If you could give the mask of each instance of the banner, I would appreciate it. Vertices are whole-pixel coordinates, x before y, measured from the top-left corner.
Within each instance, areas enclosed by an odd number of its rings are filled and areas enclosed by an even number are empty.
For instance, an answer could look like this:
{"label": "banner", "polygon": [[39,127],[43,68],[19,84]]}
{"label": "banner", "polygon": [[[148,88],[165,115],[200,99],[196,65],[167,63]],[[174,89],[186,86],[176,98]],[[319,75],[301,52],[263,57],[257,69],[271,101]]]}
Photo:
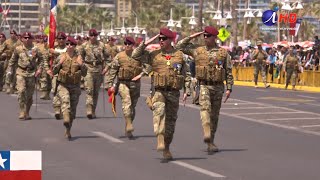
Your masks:
{"label": "banner", "polygon": [[295,36],[299,35],[298,34],[299,29],[302,22],[302,19],[300,18],[298,18],[296,22],[295,31],[294,37]]}

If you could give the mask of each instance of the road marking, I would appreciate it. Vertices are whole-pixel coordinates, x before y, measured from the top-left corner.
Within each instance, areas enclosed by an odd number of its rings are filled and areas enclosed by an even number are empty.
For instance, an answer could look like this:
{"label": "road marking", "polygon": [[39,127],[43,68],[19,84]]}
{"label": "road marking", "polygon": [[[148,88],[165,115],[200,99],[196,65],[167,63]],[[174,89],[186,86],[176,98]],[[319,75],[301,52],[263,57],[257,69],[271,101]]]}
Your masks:
{"label": "road marking", "polygon": [[113,137],[107,134],[102,132],[94,131],[95,132],[91,132],[94,134],[101,137],[106,139],[112,142],[117,143],[122,143],[124,142],[119,139]]}
{"label": "road marking", "polygon": [[273,108],[277,108],[279,107],[274,107],[269,106],[265,107],[241,107],[227,108],[221,108],[221,110],[227,110],[242,109],[266,109]]}
{"label": "road marking", "polygon": [[294,102],[299,102],[304,103],[308,102],[312,102],[315,100],[305,99],[290,98],[278,97],[261,97],[256,99],[271,100],[281,101]]}
{"label": "road marking", "polygon": [[284,118],[270,119],[264,119],[262,120],[272,121],[276,121],[291,120],[309,120],[316,119],[320,119],[320,117],[316,117],[312,118]]}
{"label": "road marking", "polygon": [[320,104],[308,103],[304,103],[308,105],[319,106],[320,108]]}
{"label": "road marking", "polygon": [[320,125],[305,125],[300,127],[307,128],[316,127],[320,127]]}
{"label": "road marking", "polygon": [[16,94],[10,94],[10,96],[14,97],[18,97],[18,95]]}
{"label": "road marking", "polygon": [[307,98],[314,99],[320,99],[320,98],[315,97],[311,96],[299,95],[296,96]]}
{"label": "road marking", "polygon": [[170,163],[174,163],[175,164],[186,168],[200,173],[213,177],[220,178],[224,178],[226,177],[220,174],[216,173],[215,173],[211,171],[209,171],[205,169],[195,166],[192,165],[181,161],[170,161]]}
{"label": "road marking", "polygon": [[[262,112],[258,113],[238,113],[234,115],[260,115],[269,114],[267,115],[272,114],[270,112]],[[307,112],[294,111],[292,112],[272,112],[273,115],[274,114],[290,114],[301,113],[305,113]]]}

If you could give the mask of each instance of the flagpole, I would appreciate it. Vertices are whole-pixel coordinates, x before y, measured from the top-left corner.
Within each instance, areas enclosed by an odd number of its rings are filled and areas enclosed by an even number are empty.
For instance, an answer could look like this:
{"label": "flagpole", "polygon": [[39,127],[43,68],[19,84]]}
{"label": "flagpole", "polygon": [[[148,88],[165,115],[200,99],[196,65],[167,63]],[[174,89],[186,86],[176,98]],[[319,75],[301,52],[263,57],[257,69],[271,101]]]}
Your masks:
{"label": "flagpole", "polygon": [[19,35],[21,32],[21,0],[19,0]]}

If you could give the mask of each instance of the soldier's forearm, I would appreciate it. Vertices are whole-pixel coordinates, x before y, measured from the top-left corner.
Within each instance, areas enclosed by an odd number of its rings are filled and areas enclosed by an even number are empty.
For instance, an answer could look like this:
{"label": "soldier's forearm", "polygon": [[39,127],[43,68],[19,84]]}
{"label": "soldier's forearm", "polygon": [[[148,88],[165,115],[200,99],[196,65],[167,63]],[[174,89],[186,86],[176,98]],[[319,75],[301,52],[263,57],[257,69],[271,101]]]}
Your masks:
{"label": "soldier's forearm", "polygon": [[132,54],[132,58],[138,60],[140,60],[141,56],[144,54],[146,46],[144,43],[141,43],[137,48],[133,50]]}
{"label": "soldier's forearm", "polygon": [[176,46],[177,49],[182,49],[186,48],[187,44],[188,45],[192,38],[189,36],[179,41]]}

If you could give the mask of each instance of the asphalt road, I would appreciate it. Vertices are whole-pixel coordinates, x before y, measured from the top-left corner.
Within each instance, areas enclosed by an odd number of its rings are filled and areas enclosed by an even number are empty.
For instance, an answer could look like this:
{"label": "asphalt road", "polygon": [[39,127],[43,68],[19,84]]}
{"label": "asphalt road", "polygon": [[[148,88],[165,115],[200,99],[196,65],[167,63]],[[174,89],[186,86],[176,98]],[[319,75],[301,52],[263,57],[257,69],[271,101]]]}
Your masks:
{"label": "asphalt road", "polygon": [[320,94],[276,89],[269,89],[246,87],[234,87],[231,99],[222,106],[220,119],[216,142],[221,151],[213,155],[206,155],[206,146],[202,141],[202,130],[198,107],[189,103],[185,107],[181,104],[174,138],[171,149],[175,160],[169,163],[161,163],[162,154],[156,151],[156,139],[153,133],[152,118],[152,113],[146,106],[144,101],[149,89],[147,84],[142,84],[142,95],[138,103],[134,130],[135,140],[129,140],[124,137],[124,122],[122,118],[121,105],[119,97],[117,103],[117,118],[113,117],[110,104],[106,101],[105,110],[103,110],[103,94],[100,93],[99,105],[97,114],[98,119],[88,120],[85,115],[85,92],[83,91],[78,107],[78,114],[72,130],[73,138],[70,142],[63,138],[64,130],[62,122],[54,119],[51,101],[38,100],[37,112],[34,106],[31,110],[32,120],[22,122],[18,120],[18,105],[16,96],[10,96],[0,92],[0,150],[42,150],[43,156],[43,180],[103,180],[107,179],[114,180],[134,179],[143,180],[197,179],[256,180],[282,180],[286,179],[295,180],[314,180],[319,179],[320,151]]}

